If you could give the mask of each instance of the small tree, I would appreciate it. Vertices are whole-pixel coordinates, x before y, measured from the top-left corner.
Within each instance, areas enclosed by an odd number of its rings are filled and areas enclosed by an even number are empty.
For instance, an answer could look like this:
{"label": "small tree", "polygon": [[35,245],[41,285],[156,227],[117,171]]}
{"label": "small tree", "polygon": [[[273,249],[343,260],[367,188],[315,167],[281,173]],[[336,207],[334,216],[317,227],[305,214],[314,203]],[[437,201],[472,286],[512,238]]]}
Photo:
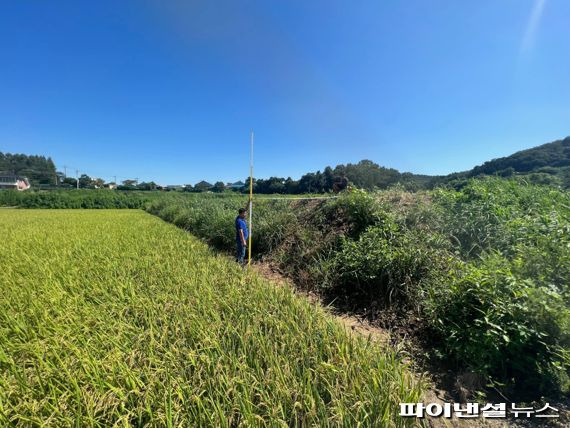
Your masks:
{"label": "small tree", "polygon": [[75,178],[69,177],[65,177],[62,182],[62,184],[66,185],[66,186],[70,185],[75,187],[77,185],[77,181]]}
{"label": "small tree", "polygon": [[148,191],[157,189],[157,184],[152,181],[150,182],[143,182],[138,185],[138,189],[141,190],[148,190]]}
{"label": "small tree", "polygon": [[215,183],[211,190],[214,192],[219,193],[223,192],[225,190],[225,186],[223,182],[219,181]]}
{"label": "small tree", "polygon": [[93,186],[92,183],[92,179],[86,174],[82,174],[79,178],[79,187],[82,188],[89,188]]}

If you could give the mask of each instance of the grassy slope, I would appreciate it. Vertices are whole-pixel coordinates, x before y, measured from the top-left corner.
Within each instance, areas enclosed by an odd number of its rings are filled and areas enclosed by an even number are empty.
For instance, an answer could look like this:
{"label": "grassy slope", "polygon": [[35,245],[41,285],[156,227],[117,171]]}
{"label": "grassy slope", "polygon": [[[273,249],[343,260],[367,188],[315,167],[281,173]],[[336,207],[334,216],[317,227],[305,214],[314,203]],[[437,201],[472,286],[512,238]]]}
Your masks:
{"label": "grassy slope", "polygon": [[0,410],[0,422],[24,425],[47,423],[56,426],[92,426],[131,425],[167,426],[288,424],[354,425],[357,421],[376,426],[404,425],[397,415],[399,401],[418,402],[419,390],[394,356],[358,338],[349,337],[333,320],[286,288],[280,288],[244,271],[223,257],[215,256],[197,239],[141,211],[0,210],[0,222],[3,250],[0,254]]}

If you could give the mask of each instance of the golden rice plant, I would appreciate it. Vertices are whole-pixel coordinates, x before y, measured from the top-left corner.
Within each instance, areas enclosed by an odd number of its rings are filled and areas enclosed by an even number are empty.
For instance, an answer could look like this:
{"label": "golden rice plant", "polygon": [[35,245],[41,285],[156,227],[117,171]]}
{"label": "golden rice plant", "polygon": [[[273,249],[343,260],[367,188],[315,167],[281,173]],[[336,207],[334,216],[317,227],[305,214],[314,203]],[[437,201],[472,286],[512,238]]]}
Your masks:
{"label": "golden rice plant", "polygon": [[285,287],[276,286],[240,267],[226,257],[214,254],[202,243],[185,232],[142,211],[120,210],[0,210],[0,389],[0,425],[68,427],[188,426],[407,426],[414,422],[398,418],[399,402],[418,402],[422,389],[394,354],[363,338],[351,336],[326,313]]}

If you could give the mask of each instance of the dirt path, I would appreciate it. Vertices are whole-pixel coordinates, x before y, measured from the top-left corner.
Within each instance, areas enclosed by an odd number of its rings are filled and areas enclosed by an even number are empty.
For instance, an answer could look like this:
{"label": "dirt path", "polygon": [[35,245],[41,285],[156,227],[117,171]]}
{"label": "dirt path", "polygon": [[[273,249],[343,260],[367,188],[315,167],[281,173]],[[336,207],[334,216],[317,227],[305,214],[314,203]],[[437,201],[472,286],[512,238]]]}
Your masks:
{"label": "dirt path", "polygon": [[[341,324],[345,326],[348,331],[355,332],[364,336],[369,337],[374,341],[384,344],[390,343],[390,333],[386,330],[368,323],[356,317],[345,314],[334,314],[329,311]],[[322,304],[321,299],[315,294],[301,291],[293,285],[291,281],[270,265],[265,263],[255,263],[251,265],[255,271],[271,281],[280,285],[293,288],[296,294],[302,295],[313,303],[320,305]]]}

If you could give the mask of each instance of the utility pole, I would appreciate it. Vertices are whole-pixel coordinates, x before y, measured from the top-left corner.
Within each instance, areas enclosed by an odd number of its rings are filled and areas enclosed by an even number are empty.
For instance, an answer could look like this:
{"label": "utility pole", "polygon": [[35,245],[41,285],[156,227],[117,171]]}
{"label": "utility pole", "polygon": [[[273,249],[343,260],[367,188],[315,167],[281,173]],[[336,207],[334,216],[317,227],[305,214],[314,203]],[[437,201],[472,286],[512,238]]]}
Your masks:
{"label": "utility pole", "polygon": [[65,165],[63,166],[64,170],[64,177],[67,178],[67,166]]}
{"label": "utility pole", "polygon": [[252,129],[251,133],[250,150],[250,173],[249,206],[249,229],[248,252],[248,268],[251,264],[251,258],[252,236],[252,212],[253,190],[253,154],[254,134]]}
{"label": "utility pole", "polygon": [[79,172],[76,168],[76,185],[78,191],[79,188],[79,176],[78,174]]}

